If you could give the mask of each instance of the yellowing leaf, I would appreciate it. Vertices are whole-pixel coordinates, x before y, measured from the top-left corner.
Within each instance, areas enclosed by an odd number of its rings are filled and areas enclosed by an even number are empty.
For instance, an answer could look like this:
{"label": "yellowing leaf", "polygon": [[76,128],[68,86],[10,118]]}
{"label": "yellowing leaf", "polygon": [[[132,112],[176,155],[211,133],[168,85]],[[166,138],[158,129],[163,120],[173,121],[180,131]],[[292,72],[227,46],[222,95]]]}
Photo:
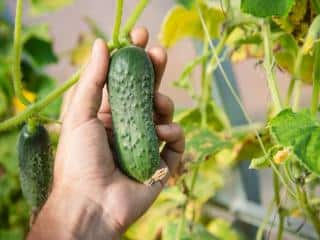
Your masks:
{"label": "yellowing leaf", "polygon": [[[14,111],[16,114],[22,112],[24,109],[25,111],[26,106],[16,97],[14,97],[13,100]],[[34,102],[36,98],[36,95],[33,93],[26,90],[25,91],[24,89],[23,94],[27,100],[31,101],[29,102]]]}
{"label": "yellowing leaf", "polygon": [[[187,9],[181,6],[176,6],[170,10],[165,19],[162,25],[160,36],[160,40],[162,44],[166,47],[171,47],[183,38],[190,37],[202,40],[205,36],[202,26],[198,11],[196,7],[190,8],[192,9]],[[204,4],[200,4],[200,8],[202,12],[207,25],[209,29],[210,37],[214,38],[218,37],[221,24],[224,20],[224,16],[223,12],[219,9],[214,7],[209,7]]]}
{"label": "yellowing leaf", "polygon": [[90,56],[91,52],[91,48],[95,38],[90,34],[81,34],[76,47],[72,50],[71,55],[71,64],[76,66],[80,66],[86,63]]}
{"label": "yellowing leaf", "polygon": [[207,226],[207,230],[215,236],[220,240],[239,240],[241,239],[240,235],[236,231],[232,229],[232,224],[221,218],[217,218],[217,219],[210,221],[208,225]]}
{"label": "yellowing leaf", "polygon": [[263,47],[262,49],[259,45],[253,44],[246,44],[244,45],[243,45],[234,51],[231,56],[231,60],[234,62],[239,62],[249,58],[260,58],[260,59],[264,56]]}

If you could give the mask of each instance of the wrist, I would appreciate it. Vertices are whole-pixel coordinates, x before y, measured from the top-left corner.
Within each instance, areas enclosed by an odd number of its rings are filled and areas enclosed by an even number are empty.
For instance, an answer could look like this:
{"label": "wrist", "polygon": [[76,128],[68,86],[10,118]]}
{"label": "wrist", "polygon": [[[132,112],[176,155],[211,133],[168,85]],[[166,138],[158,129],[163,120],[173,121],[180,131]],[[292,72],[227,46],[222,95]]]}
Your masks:
{"label": "wrist", "polygon": [[48,239],[46,240],[55,239],[102,239],[115,240],[120,239],[120,234],[114,226],[101,206],[85,196],[74,192],[69,188],[65,188],[63,189],[53,190],[39,214],[35,223],[30,232],[28,239]]}

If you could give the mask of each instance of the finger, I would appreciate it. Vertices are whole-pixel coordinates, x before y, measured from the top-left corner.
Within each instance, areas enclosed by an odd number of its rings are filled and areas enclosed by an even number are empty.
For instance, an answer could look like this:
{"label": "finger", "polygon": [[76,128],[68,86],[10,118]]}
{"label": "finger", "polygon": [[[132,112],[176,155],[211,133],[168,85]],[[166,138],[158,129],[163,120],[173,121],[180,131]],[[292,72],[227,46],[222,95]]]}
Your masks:
{"label": "finger", "polygon": [[111,111],[111,109],[109,103],[108,94],[106,84],[104,88],[103,87],[103,92],[102,99],[99,111],[99,113],[110,113]]}
{"label": "finger", "polygon": [[158,92],[157,93],[156,91],[154,100],[155,112],[155,122],[158,124],[167,124],[171,122],[172,122],[173,118],[174,110],[174,104],[172,100],[169,97]]}
{"label": "finger", "polygon": [[91,59],[90,60],[80,79],[77,90],[74,96],[71,101],[71,105],[65,120],[68,123],[75,126],[85,122],[93,118],[97,117],[97,113],[99,109],[101,103],[102,95],[102,91],[105,84],[105,81],[108,68],[108,51],[106,45],[102,40],[99,39],[95,41],[92,51]]}
{"label": "finger", "polygon": [[111,131],[112,127],[112,115],[109,113],[98,113],[98,119],[102,122],[104,127],[106,127],[104,128],[108,130],[110,129]]}
{"label": "finger", "polygon": [[158,125],[156,128],[159,139],[163,141],[167,142],[164,147],[160,154],[168,166],[171,176],[174,176],[181,161],[182,157],[185,147],[185,141],[184,134],[182,129],[179,125],[175,123],[170,123],[172,124],[164,125]]}
{"label": "finger", "polygon": [[65,94],[63,98],[63,102],[62,104],[60,116],[59,120],[62,122],[63,122],[65,116],[68,111],[69,105],[70,107],[71,100],[73,97],[76,91],[77,87],[78,84],[76,84],[68,90]]}
{"label": "finger", "polygon": [[137,27],[133,29],[130,34],[131,40],[133,44],[142,48],[145,48],[148,42],[149,38],[149,34],[146,28],[144,27]]}
{"label": "finger", "polygon": [[150,58],[154,66],[155,72],[155,77],[156,75],[155,82],[155,90],[158,90],[160,85],[163,74],[164,73],[167,62],[167,54],[165,50],[161,47],[155,47],[151,48],[147,51]]}

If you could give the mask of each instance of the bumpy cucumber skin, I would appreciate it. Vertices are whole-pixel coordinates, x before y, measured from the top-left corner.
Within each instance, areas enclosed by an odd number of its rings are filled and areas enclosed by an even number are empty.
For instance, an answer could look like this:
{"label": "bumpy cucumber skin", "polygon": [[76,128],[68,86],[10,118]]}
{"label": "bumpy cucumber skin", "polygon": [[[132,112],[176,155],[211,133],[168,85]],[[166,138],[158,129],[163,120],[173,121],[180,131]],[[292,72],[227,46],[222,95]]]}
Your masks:
{"label": "bumpy cucumber skin", "polygon": [[47,198],[51,185],[52,179],[52,175],[53,157],[51,151],[50,141],[48,133],[46,129],[41,125],[37,125],[34,131],[30,132],[26,124],[21,131],[18,143],[18,153],[20,173],[20,179],[22,191],[24,196],[31,207],[36,209],[41,207]]}
{"label": "bumpy cucumber skin", "polygon": [[109,102],[111,107],[115,146],[117,161],[120,168],[126,175],[140,182],[144,182],[150,179],[158,168],[160,164],[159,145],[153,120],[153,109],[154,87],[155,75],[153,65],[145,50],[138,47],[130,46],[121,49],[114,53],[111,59],[108,76],[108,82]]}

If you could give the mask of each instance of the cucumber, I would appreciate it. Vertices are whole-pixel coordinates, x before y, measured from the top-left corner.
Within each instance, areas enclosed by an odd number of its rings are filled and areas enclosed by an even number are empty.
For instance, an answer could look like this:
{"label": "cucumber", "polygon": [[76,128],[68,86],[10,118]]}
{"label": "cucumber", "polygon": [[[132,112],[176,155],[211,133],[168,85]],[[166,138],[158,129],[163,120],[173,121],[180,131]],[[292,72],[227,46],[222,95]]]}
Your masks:
{"label": "cucumber", "polygon": [[154,87],[155,75],[153,65],[150,59],[144,49],[133,46],[129,46],[116,51],[111,58],[108,75],[108,81],[107,85],[109,94],[109,102],[111,107],[116,157],[117,162],[120,168],[126,175],[139,182],[146,182],[152,179],[160,165],[159,144],[153,120],[153,109]]}
{"label": "cucumber", "polygon": [[18,143],[18,154],[20,173],[20,181],[23,194],[30,206],[34,209],[40,209],[47,198],[51,186],[52,178],[53,155],[51,151],[50,139],[47,130],[42,125],[38,124],[32,129],[27,125],[22,128]]}

